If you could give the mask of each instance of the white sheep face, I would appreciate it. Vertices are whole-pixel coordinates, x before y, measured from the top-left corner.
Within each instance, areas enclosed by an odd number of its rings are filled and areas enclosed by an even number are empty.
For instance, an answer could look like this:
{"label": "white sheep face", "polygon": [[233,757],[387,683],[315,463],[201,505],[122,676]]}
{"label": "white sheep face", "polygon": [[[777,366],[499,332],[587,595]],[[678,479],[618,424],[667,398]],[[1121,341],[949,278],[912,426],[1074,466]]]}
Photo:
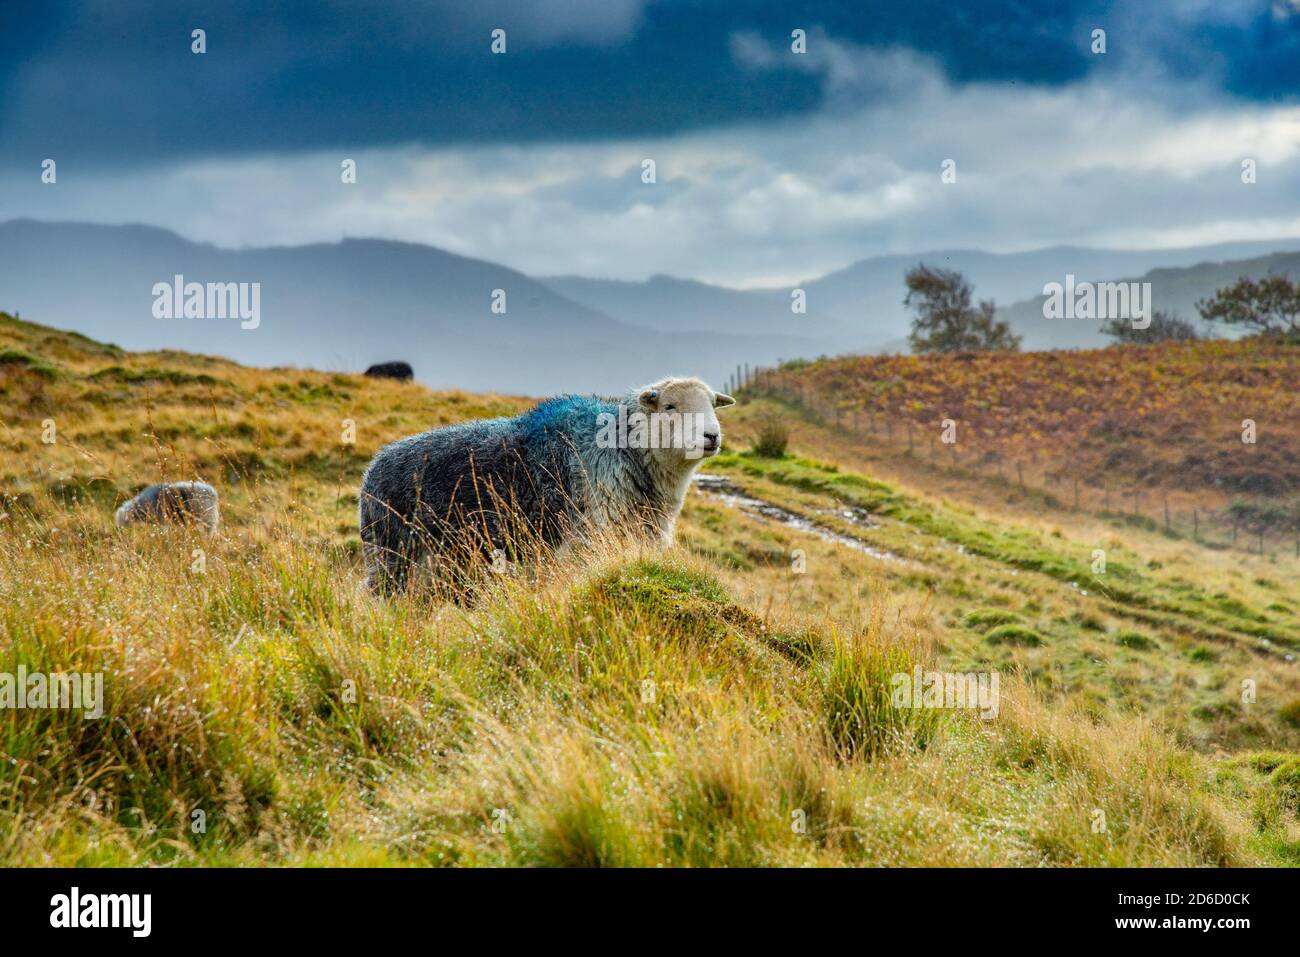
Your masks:
{"label": "white sheep face", "polygon": [[665,466],[680,468],[696,465],[703,459],[718,454],[722,447],[722,431],[716,413],[717,409],[735,404],[735,399],[728,395],[716,392],[701,380],[693,378],[669,378],[647,386],[640,391],[638,399],[641,411],[651,418],[663,435],[672,436],[670,441],[661,441],[650,452]]}

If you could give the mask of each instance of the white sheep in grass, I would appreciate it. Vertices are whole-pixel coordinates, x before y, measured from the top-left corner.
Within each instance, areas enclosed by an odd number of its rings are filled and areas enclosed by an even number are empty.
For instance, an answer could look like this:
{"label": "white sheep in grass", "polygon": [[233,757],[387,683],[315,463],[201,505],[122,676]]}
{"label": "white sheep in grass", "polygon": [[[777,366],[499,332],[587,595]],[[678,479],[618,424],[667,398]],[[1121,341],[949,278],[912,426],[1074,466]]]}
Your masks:
{"label": "white sheep in grass", "polygon": [[[714,412],[736,402],[696,378],[667,378],[617,398],[569,395],[549,399],[520,415],[437,428],[390,444],[376,454],[363,478],[359,502],[360,530],[371,589],[382,594],[405,585],[410,567],[426,555],[463,549],[467,535],[477,551],[507,550],[520,531],[552,547],[562,546],[592,527],[639,532],[651,543],[669,545],[691,476],[700,461],[721,451],[722,431]],[[645,443],[658,425],[669,441]]]}
{"label": "white sheep in grass", "polygon": [[151,484],[118,508],[115,514],[115,524],[119,527],[141,522],[160,523],[165,522],[196,523],[210,535],[216,532],[219,521],[219,498],[216,489],[207,483],[196,481]]}

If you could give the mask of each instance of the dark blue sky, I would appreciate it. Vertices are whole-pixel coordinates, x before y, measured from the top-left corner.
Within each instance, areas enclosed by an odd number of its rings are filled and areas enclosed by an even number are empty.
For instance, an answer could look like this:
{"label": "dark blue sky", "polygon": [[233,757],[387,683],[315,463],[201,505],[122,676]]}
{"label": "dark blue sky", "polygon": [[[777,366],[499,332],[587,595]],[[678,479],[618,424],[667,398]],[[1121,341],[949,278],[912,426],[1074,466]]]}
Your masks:
{"label": "dark blue sky", "polygon": [[[820,274],[870,255],[956,247],[1003,251],[1059,244],[1144,248],[1300,236],[1300,0],[890,0],[314,0],[308,4],[267,0],[0,0],[0,217],[149,223],[222,245],[292,244],[364,235],[422,242],[531,271],[640,279],[658,272],[743,285],[772,285]],[[508,53],[489,52],[492,29],[507,30]],[[190,53],[190,33],[207,30],[207,54]],[[57,185],[41,182],[41,162],[57,159]],[[791,53],[790,33],[807,30],[807,54]],[[1105,29],[1106,55],[1091,52],[1090,34]],[[355,159],[357,182],[341,183],[340,164]],[[646,158],[659,164],[654,185],[640,179]],[[939,175],[949,160],[960,174],[949,182]]]}
{"label": "dark blue sky", "polygon": [[[870,47],[904,47],[935,57],[953,83],[996,81],[1052,86],[1081,81],[1091,71],[1118,71],[1157,64],[1171,77],[1206,78],[1227,94],[1250,100],[1290,99],[1300,93],[1300,16],[1279,16],[1291,2],[1113,2],[1066,0],[855,2],[751,0],[446,0],[280,3],[269,0],[76,2],[72,0],[5,0],[0,7],[0,135],[9,162],[55,154],[96,166],[233,154],[419,143],[524,142],[657,135],[751,121],[772,121],[821,108],[825,89],[816,75],[795,70],[749,71],[728,52],[733,35],[750,31],[780,46],[794,27],[823,31],[840,42]],[[1086,49],[1092,25],[1108,29],[1109,57],[1095,57]],[[496,26],[508,31],[508,55],[489,55],[489,33]],[[196,25],[208,31],[208,54],[191,55],[189,33]]]}

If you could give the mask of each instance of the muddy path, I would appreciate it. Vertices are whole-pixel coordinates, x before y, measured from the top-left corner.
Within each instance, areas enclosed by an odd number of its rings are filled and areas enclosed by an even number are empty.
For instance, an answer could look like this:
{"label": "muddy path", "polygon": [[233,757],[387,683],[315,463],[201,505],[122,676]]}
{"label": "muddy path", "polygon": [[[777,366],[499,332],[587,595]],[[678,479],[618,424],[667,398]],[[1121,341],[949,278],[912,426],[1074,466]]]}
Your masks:
{"label": "muddy path", "polygon": [[[816,536],[826,541],[864,553],[878,559],[904,564],[905,560],[890,551],[876,547],[863,539],[837,530],[811,516],[802,514],[753,496],[725,476],[698,472],[692,480],[694,486],[707,498],[761,519]],[[880,527],[880,523],[864,509],[853,507],[818,510],[818,514],[835,517],[855,527],[867,529]]]}

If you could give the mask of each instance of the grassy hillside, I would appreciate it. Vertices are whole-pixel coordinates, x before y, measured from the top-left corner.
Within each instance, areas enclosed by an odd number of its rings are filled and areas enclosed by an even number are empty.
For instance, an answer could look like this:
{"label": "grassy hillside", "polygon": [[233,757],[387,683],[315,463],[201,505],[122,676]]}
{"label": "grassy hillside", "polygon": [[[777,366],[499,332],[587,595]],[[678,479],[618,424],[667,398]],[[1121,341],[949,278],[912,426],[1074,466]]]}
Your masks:
{"label": "grassy hillside", "polygon": [[[1072,352],[907,356],[863,356],[789,365],[764,375],[754,391],[801,406],[868,445],[921,459],[955,474],[991,477],[1038,490],[1065,505],[1099,513],[1135,516],[1178,534],[1259,549],[1259,533],[1263,530],[1265,551],[1300,551],[1300,347],[1252,340],[1195,342]],[[953,422],[954,443],[943,442],[944,420]],[[1243,441],[1246,419],[1254,423],[1254,442]]]}
{"label": "grassy hillside", "polygon": [[[674,550],[639,555],[613,545],[498,578],[473,605],[446,604],[420,594],[380,603],[361,590],[354,492],[367,459],[385,441],[435,424],[522,409],[524,399],[430,392],[418,386],[298,370],[256,371],[197,355],[133,353],[3,317],[0,337],[0,669],[104,672],[105,717],[38,709],[0,711],[0,861],[12,864],[918,864],[1292,864],[1300,862],[1300,606],[1295,563],[1216,550],[1102,520],[1003,508],[972,485],[969,497],[935,495],[935,470],[917,459],[869,464],[870,449],[784,403],[755,398],[725,421],[728,448],[689,496]],[[203,478],[222,489],[224,529],[212,540],[183,529],[112,528],[112,508],[141,485],[163,478]],[[888,693],[892,678],[917,666],[999,674],[998,714],[898,707]],[[758,426],[774,416],[792,431],[792,455],[769,459],[744,451]],[[1093,575],[1092,551],[1107,550],[1106,572]]]}

